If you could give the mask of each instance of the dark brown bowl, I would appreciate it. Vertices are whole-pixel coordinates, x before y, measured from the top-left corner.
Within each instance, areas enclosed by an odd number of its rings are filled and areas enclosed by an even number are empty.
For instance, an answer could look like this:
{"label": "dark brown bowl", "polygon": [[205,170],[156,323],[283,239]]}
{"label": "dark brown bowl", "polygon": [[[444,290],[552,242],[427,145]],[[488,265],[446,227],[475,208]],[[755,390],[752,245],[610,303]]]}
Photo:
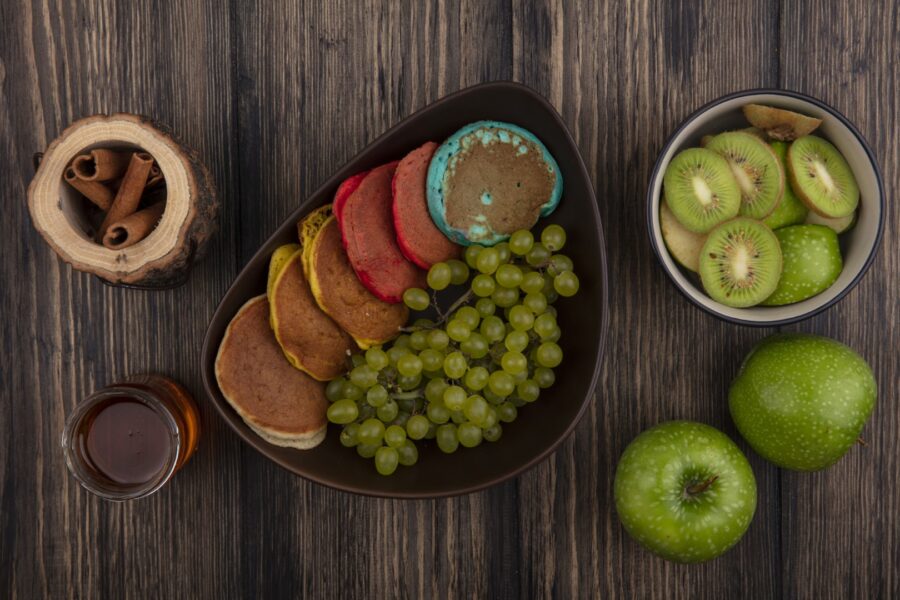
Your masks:
{"label": "dark brown bowl", "polygon": [[[457,92],[417,112],[381,136],[340,169],[285,220],[239,274],[221,302],[210,322],[202,350],[202,373],[206,391],[223,418],[250,445],[282,467],[315,482],[346,491],[375,496],[406,498],[440,497],[473,492],[514,477],[551,454],[572,431],[592,399],[600,367],[607,327],[607,272],[605,247],[596,198],[586,169],[575,144],[559,115],[546,100],[527,87],[507,81],[479,85]],[[411,468],[401,467],[389,478],[376,473],[371,459],[364,459],[338,442],[338,429],[331,425],[324,443],[312,450],[302,451],[271,445],[250,430],[222,396],[213,371],[216,352],[230,319],[248,299],[265,292],[269,256],[279,245],[297,241],[296,223],[311,210],[330,202],[339,183],[352,174],[399,158],[428,140],[442,141],[464,124],[483,119],[506,121],[525,127],[537,135],[557,159],[564,179],[564,197],[554,214],[537,225],[559,223],[567,229],[568,239],[564,252],[572,258],[582,286],[577,297],[557,301],[565,361],[556,369],[557,381],[536,403],[522,408],[516,421],[504,426],[502,439],[446,455],[432,442],[419,443],[419,462]]]}

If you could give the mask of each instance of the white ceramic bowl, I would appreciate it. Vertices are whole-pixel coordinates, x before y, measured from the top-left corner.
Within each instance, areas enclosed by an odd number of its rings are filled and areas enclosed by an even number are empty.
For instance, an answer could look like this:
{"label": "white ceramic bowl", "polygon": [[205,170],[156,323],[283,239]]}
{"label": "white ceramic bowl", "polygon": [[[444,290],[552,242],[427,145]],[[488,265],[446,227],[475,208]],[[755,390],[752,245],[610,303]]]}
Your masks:
{"label": "white ceramic bowl", "polygon": [[[647,199],[648,207],[647,220],[651,245],[668,275],[678,289],[695,305],[725,320],[746,325],[773,326],[799,321],[824,310],[837,302],[859,282],[873,260],[881,240],[883,229],[884,196],[881,174],[871,149],[858,131],[842,114],[819,100],[794,92],[779,90],[748,90],[727,95],[704,106],[685,120],[668,140],[658,158],[651,176]],[[824,121],[814,134],[829,140],[843,154],[853,171],[860,189],[858,220],[854,227],[840,236],[844,265],[841,275],[827,290],[805,301],[785,306],[769,307],[732,308],[714,301],[703,290],[697,275],[679,266],[670,255],[662,237],[659,214],[664,173],[671,159],[681,150],[698,146],[702,136],[749,126],[740,108],[747,103],[757,103],[788,109],[820,118]]]}

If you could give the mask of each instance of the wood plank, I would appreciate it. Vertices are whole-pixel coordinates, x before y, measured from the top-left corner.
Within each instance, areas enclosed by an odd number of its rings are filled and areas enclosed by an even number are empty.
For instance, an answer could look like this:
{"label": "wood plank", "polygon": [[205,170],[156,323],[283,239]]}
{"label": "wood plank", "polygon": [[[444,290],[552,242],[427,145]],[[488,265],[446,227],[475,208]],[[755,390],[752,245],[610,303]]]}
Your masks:
{"label": "wood plank", "polygon": [[[5,212],[0,227],[3,382],[4,468],[2,562],[11,597],[61,597],[66,595],[124,597],[155,589],[160,595],[223,596],[238,585],[239,573],[228,566],[238,561],[235,540],[241,518],[233,488],[240,474],[239,445],[201,400],[205,428],[199,453],[170,486],[149,500],[124,504],[105,503],[81,490],[67,472],[58,441],[66,416],[82,396],[125,375],[152,370],[174,375],[198,395],[202,389],[196,362],[204,331],[215,305],[235,271],[235,261],[227,250],[234,245],[233,178],[227,166],[233,150],[231,96],[219,92],[231,87],[229,21],[214,1],[165,7],[146,4],[62,1],[46,3],[12,2],[0,8],[4,32],[0,37],[0,144],[11,163],[0,180]],[[62,264],[32,228],[25,207],[25,190],[34,171],[30,159],[74,119],[94,112],[132,111],[149,114],[171,125],[210,164],[222,193],[225,217],[207,261],[198,266],[187,286],[173,291],[153,293],[113,289]]]}
{"label": "wood plank", "polygon": [[900,462],[895,445],[900,433],[900,413],[896,401],[900,394],[900,309],[896,295],[900,285],[900,247],[894,234],[900,224],[900,211],[895,200],[900,189],[900,175],[895,167],[900,163],[900,79],[893,65],[900,54],[900,7],[895,3],[872,3],[861,11],[848,5],[804,1],[784,5],[782,12],[781,85],[817,97],[836,108],[855,124],[872,147],[882,169],[887,205],[884,240],[877,259],[861,283],[840,303],[819,316],[789,329],[828,335],[853,347],[871,363],[879,386],[878,405],[862,435],[868,446],[853,448],[840,462],[824,471],[812,474],[782,472],[784,563],[783,591],[786,596],[804,598],[850,597],[883,598],[900,596],[900,525],[896,519],[900,512]]}

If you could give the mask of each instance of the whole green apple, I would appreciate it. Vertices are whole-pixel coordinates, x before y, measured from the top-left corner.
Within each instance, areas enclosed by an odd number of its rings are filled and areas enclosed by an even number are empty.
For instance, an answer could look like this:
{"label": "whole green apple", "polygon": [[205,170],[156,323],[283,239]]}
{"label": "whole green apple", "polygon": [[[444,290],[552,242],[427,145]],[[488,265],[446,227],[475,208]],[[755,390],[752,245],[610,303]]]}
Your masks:
{"label": "whole green apple", "polygon": [[730,388],[729,399],[730,411],[739,431],[757,453],[777,465],[794,470],[809,471],[825,468],[839,460],[857,440],[864,425],[873,410],[876,398],[876,383],[871,369],[864,359],[847,346],[826,337],[803,334],[776,334],[763,340],[747,356]]}
{"label": "whole green apple", "polygon": [[614,490],[617,512],[626,530],[644,546],[666,559],[686,563],[702,562],[720,555],[736,543],[747,530],[756,509],[756,481],[747,459],[731,439],[713,427],[690,421],[670,421],[655,426],[643,432],[628,445],[619,462],[615,477]]}

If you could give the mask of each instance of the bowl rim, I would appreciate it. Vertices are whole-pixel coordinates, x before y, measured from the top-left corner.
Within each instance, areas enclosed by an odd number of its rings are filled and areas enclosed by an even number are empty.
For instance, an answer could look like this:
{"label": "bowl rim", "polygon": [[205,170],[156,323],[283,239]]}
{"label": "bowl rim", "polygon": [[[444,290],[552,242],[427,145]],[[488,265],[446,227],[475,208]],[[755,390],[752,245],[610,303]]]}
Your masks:
{"label": "bowl rim", "polygon": [[[201,350],[201,377],[206,394],[218,413],[233,432],[268,460],[285,470],[306,480],[336,490],[369,497],[396,499],[433,499],[460,496],[483,490],[511,480],[539,464],[551,455],[568,439],[594,399],[604,357],[609,324],[609,287],[606,243],[594,184],[579,147],[562,117],[550,102],[535,90],[521,83],[504,80],[476,84],[453,92],[419,108],[398,121],[375,139],[367,143],[314,190],[288,215],[280,221],[246,263],[240,267],[228,288],[222,295],[208,323]],[[216,398],[214,390],[218,390],[218,383],[210,375],[204,363],[212,350],[212,325],[220,316],[225,299],[229,297],[244,269],[257,259],[269,240],[289,221],[296,221],[315,207],[309,201],[330,188],[335,188],[346,175],[344,171],[372,148],[391,136],[409,120],[424,112],[454,101],[463,96],[493,89],[507,89],[531,98],[551,115],[566,140],[576,150],[572,167],[587,183],[589,197],[578,200],[589,204],[594,217],[595,229],[601,252],[592,262],[591,268],[598,270],[600,288],[598,302],[602,311],[597,355],[586,394],[572,420],[555,440],[533,458],[503,474],[483,482],[439,492],[418,492],[413,490],[379,491],[350,484],[339,484],[302,471],[272,455],[269,444],[250,431],[235,427],[229,414],[230,406]]]}
{"label": "bowl rim", "polygon": [[[659,152],[648,182],[647,195],[647,212],[646,219],[650,243],[660,266],[677,290],[695,306],[725,321],[737,324],[756,327],[769,327],[785,325],[805,320],[826,310],[841,301],[861,280],[871,266],[881,245],[884,228],[884,218],[885,200],[883,178],[878,162],[869,144],[852,122],[839,111],[823,101],[796,91],[776,88],[753,88],[730,93],[706,103],[686,117],[669,136]],[[878,223],[876,237],[869,254],[858,272],[849,283],[830,300],[823,305],[791,317],[769,320],[746,320],[724,314],[714,308],[706,306],[695,299],[692,292],[684,288],[675,278],[663,260],[662,251],[655,238],[654,224],[658,217],[654,215],[653,204],[655,197],[653,191],[654,183],[661,175],[663,159],[680,133],[711,108],[733,99],[761,94],[765,94],[795,98],[812,104],[826,112],[841,122],[856,138],[865,152],[874,173],[878,189]]]}

